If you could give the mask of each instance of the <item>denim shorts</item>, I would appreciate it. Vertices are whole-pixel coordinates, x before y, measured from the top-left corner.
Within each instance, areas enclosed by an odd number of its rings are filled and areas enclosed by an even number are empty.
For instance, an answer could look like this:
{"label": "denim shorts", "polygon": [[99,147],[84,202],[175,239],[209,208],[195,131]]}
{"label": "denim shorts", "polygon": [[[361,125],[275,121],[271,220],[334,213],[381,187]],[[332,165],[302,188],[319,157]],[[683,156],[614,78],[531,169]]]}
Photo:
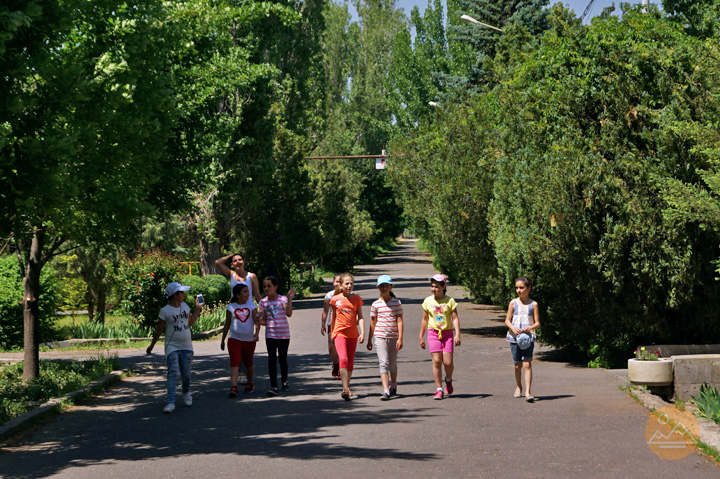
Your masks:
{"label": "denim shorts", "polygon": [[510,343],[512,356],[515,363],[520,363],[524,361],[532,361],[533,352],[535,343],[533,342],[528,348],[524,350],[519,348],[516,343]]}

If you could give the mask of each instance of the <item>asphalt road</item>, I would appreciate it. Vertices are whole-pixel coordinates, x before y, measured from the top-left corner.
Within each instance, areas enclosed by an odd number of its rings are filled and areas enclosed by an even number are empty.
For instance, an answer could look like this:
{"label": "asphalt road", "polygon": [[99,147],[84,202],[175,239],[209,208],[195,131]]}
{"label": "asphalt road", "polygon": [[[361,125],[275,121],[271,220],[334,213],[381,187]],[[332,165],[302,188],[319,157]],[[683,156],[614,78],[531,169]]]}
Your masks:
{"label": "asphalt road", "polygon": [[322,295],[296,302],[291,322],[290,367],[291,392],[272,399],[264,395],[269,386],[265,347],[262,338],[256,353],[256,393],[229,400],[228,361],[217,340],[195,343],[192,407],[179,406],[174,414],[164,414],[164,369],[161,344],[151,358],[138,351],[124,351],[121,359],[137,372],[88,403],[71,409],[18,438],[0,452],[0,475],[4,478],[145,478],[152,477],[375,478],[380,477],[623,478],[645,476],[654,478],[719,478],[720,468],[697,453],[675,461],[658,458],[645,443],[646,410],[618,388],[619,378],[611,372],[574,366],[560,361],[548,348],[536,348],[533,391],[538,400],[533,405],[514,397],[513,368],[500,309],[464,301],[461,288],[450,286],[447,292],[458,300],[463,342],[455,354],[454,394],[449,399],[434,402],[430,355],[418,346],[421,299],[430,294],[428,278],[434,273],[429,257],[409,241],[371,265],[359,267],[354,290],[365,299],[364,313],[369,317],[369,305],[377,296],[375,280],[379,274],[390,274],[405,310],[405,346],[399,355],[399,396],[383,403],[378,399],[381,391],[376,355],[359,346],[352,385],[356,400],[342,401],[339,381],[331,379],[325,339],[319,332]]}

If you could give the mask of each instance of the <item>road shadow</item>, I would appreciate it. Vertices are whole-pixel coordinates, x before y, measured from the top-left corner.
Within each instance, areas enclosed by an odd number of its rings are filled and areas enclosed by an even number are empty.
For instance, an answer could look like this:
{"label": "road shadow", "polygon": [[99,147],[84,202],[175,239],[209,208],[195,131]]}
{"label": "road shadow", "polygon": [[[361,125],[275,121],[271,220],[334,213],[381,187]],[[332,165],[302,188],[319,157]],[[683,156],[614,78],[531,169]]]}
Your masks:
{"label": "road shadow", "polygon": [[535,402],[551,401],[555,400],[572,398],[576,396],[574,395],[553,395],[549,396],[535,396]]}
{"label": "road shadow", "polygon": [[461,332],[464,334],[469,334],[482,337],[497,338],[505,338],[509,329],[504,325],[501,326],[491,326],[472,328],[461,328]]}
{"label": "road shadow", "polygon": [[[289,356],[291,392],[280,398],[267,398],[257,383],[267,378],[267,361],[263,353],[255,356],[257,376],[255,393],[232,399],[227,396],[229,386],[227,357],[219,356],[194,358],[192,387],[194,403],[192,407],[184,407],[180,397],[174,414],[163,414],[164,398],[164,369],[155,362],[152,368],[136,363],[140,367],[134,376],[112,388],[103,396],[62,416],[59,420],[71,420],[67,427],[43,431],[42,444],[29,447],[11,447],[2,453],[10,458],[10,470],[2,471],[5,479],[18,479],[53,476],[68,467],[87,467],[109,462],[136,461],[157,458],[192,456],[203,454],[258,456],[271,458],[326,459],[362,457],[371,460],[424,461],[437,459],[436,455],[404,449],[399,445],[389,448],[342,445],[332,439],[338,436],[339,426],[358,425],[385,427],[395,423],[423,421],[427,413],[423,411],[358,407],[336,398],[334,392],[317,395],[319,390],[325,392],[333,380],[311,379],[304,377],[307,373],[326,368],[326,355]],[[103,424],[103,437],[97,436],[96,424]],[[293,370],[301,373],[303,377],[293,377]],[[43,456],[52,456],[53,460],[43,460]]]}
{"label": "road shadow", "polygon": [[549,349],[551,350],[539,351],[535,350],[534,355],[535,359],[545,362],[564,363],[568,367],[587,369],[587,363],[577,356],[577,355],[562,349]]}

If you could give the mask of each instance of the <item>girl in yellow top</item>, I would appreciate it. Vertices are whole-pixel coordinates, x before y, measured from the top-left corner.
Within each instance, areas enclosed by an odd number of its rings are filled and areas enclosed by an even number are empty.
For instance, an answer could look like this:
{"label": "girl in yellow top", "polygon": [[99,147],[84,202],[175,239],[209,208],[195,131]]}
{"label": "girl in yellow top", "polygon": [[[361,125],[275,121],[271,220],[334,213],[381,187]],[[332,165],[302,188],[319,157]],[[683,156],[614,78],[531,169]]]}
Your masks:
{"label": "girl in yellow top", "polygon": [[446,296],[446,277],[441,274],[435,274],[431,279],[431,291],[432,295],[425,298],[422,305],[423,313],[419,339],[421,348],[426,349],[424,336],[427,329],[428,345],[431,353],[433,365],[433,375],[436,387],[434,400],[443,400],[442,375],[443,364],[445,369],[445,391],[447,395],[453,394],[452,376],[454,369],[453,358],[454,346],[461,345],[459,320],[456,303],[453,298]]}

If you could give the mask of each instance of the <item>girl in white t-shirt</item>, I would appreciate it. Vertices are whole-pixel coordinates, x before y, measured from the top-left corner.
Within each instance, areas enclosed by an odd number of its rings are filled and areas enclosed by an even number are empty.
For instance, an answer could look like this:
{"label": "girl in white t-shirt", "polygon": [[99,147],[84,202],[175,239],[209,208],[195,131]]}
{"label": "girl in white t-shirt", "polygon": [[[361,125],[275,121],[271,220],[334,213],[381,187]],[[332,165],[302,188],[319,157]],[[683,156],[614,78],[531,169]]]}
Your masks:
{"label": "girl in white t-shirt", "polygon": [[[538,304],[528,296],[532,288],[530,279],[526,277],[520,277],[515,280],[515,289],[518,297],[510,302],[507,313],[505,323],[509,330],[506,336],[506,340],[510,343],[514,366],[516,385],[514,397],[519,398],[523,397],[521,380],[523,368],[525,379],[525,395],[526,401],[533,402],[535,398],[531,393],[532,379],[532,359],[536,335],[534,331],[540,327]],[[523,341],[518,342],[518,335],[524,335],[529,337],[528,344],[523,348]]]}
{"label": "girl in white t-shirt", "polygon": [[253,376],[254,372],[253,356],[259,336],[260,323],[255,303],[250,297],[248,285],[241,283],[234,286],[232,299],[226,310],[226,321],[224,327],[220,346],[221,350],[225,350],[225,341],[229,331],[229,337],[227,344],[230,361],[230,369],[231,389],[228,397],[235,398],[238,393],[237,386],[238,382],[240,365],[244,365],[247,372],[247,382],[243,391],[247,394],[254,392]]}
{"label": "girl in white t-shirt", "polygon": [[177,381],[179,374],[182,379],[182,389],[185,406],[192,406],[192,397],[190,391],[191,368],[193,353],[192,339],[190,328],[195,322],[203,306],[196,300],[196,306],[194,311],[191,315],[188,305],[184,302],[189,286],[185,286],[178,282],[172,282],[165,288],[165,293],[168,304],[161,309],[158,315],[158,323],[154,331],[151,343],[146,350],[146,354],[150,355],[163,330],[165,334],[165,355],[167,366],[167,403],[164,409],[164,413],[172,413],[175,409]]}

